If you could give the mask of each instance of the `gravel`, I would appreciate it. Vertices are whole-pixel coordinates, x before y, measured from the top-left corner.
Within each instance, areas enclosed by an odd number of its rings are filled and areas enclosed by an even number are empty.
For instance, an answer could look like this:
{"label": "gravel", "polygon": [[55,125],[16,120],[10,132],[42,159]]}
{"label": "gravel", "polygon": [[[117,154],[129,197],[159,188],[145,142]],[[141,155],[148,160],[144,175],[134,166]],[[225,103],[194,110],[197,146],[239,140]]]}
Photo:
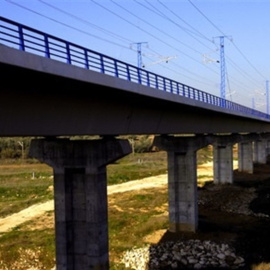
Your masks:
{"label": "gravel", "polygon": [[212,241],[188,240],[189,241],[168,242],[156,245],[148,245],[142,248],[135,248],[124,253],[121,262],[125,264],[125,267],[129,267],[133,269],[140,270],[176,269],[201,269],[211,267],[222,267],[231,269],[235,269],[244,266],[244,259],[240,256],[236,256],[234,249],[227,244],[223,243],[219,244]]}
{"label": "gravel", "polygon": [[[228,269],[237,269],[245,265],[244,259],[236,254],[234,249],[225,243],[216,243],[210,240],[206,241],[197,240],[193,240],[170,242],[166,242],[161,244],[147,245],[142,248],[134,248],[124,253],[121,262],[127,267],[138,270],[179,269],[202,269],[214,267]],[[199,191],[199,197],[198,204],[206,207],[210,207],[219,211],[251,216],[264,217],[269,218],[269,216],[261,213],[253,213],[249,207],[251,201],[257,197],[256,188],[247,188],[243,189],[233,185],[209,185],[201,195]],[[228,190],[231,196],[223,198],[224,194],[224,188]]]}

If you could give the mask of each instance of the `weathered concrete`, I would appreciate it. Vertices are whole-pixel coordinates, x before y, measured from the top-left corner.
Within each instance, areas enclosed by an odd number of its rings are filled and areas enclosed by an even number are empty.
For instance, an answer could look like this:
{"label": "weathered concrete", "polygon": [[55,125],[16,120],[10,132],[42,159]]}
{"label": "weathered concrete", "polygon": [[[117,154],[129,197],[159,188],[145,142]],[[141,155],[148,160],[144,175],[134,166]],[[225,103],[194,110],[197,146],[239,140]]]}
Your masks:
{"label": "weathered concrete", "polygon": [[218,136],[214,136],[213,139],[214,140],[213,145],[213,157],[214,177],[214,183],[216,184],[233,183],[233,145],[240,140],[241,137],[238,135],[233,134],[233,135]]}
{"label": "weathered concrete", "polygon": [[214,147],[213,151],[214,161],[214,183],[216,184],[233,183],[233,155],[232,150],[233,144],[230,143],[225,145],[221,145],[215,144]]}
{"label": "weathered concrete", "polygon": [[155,145],[167,151],[168,157],[168,170],[169,212],[169,230],[174,232],[187,231],[196,232],[198,225],[198,213],[197,190],[197,164],[196,151],[201,148],[206,147],[209,143],[207,137],[200,136],[190,137],[175,137],[169,136],[163,137],[155,137],[154,144]]}
{"label": "weathered concrete", "polygon": [[254,163],[262,164],[266,164],[267,160],[267,140],[262,138],[255,141],[254,141],[253,158]]}
{"label": "weathered concrete", "polygon": [[268,139],[267,138],[266,152],[267,158],[270,154],[270,140]]}
{"label": "weathered concrete", "polygon": [[47,140],[43,139],[37,140],[33,140],[31,144],[30,155],[53,167],[54,173],[55,213],[56,247],[56,260],[57,270],[87,270],[91,269],[100,270],[109,270],[108,231],[106,165],[132,152],[131,148],[127,140],[116,140],[112,138],[110,139],[80,141],[72,140]]}
{"label": "weathered concrete", "polygon": [[240,172],[244,172],[252,174],[253,172],[254,165],[253,164],[253,142],[251,141],[239,142],[238,145],[238,171]]}

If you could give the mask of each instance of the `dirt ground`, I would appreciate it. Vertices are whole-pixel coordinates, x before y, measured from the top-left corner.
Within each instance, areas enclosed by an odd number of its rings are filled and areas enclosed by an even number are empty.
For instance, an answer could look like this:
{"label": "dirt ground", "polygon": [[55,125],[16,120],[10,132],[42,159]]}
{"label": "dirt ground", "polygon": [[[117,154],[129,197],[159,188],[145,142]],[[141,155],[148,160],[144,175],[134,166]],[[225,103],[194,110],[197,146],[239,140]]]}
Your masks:
{"label": "dirt ground", "polygon": [[[45,212],[49,211],[54,210],[54,201],[52,200],[47,202],[34,205],[27,208],[17,213],[4,218],[0,219],[0,234],[4,233],[21,224],[22,223],[32,219],[36,217],[44,215]],[[108,186],[108,195],[115,193],[120,193],[135,190],[149,188],[161,187],[167,185],[167,173],[162,175],[154,176],[139,180],[130,181],[126,183],[110,186]],[[203,175],[205,181],[209,180],[213,178],[212,173],[213,173],[212,164],[211,162],[198,166],[198,176]]]}
{"label": "dirt ground", "polygon": [[224,185],[218,187],[212,184],[208,184],[204,187],[199,189],[199,228],[197,233],[184,233],[178,234],[166,232],[162,237],[160,242],[171,240],[184,239],[191,239],[212,240],[218,242],[228,243],[235,248],[236,253],[245,259],[245,266],[237,269],[270,270],[270,173],[270,162],[266,165],[255,165],[253,174],[240,173],[236,170],[234,174],[235,181],[233,185]]}
{"label": "dirt ground", "polygon": [[[154,242],[161,242],[170,240],[187,239],[191,239],[212,240],[218,242],[228,243],[235,248],[237,254],[242,256],[245,260],[246,266],[240,269],[265,270],[270,270],[270,218],[266,215],[270,215],[270,163],[263,165],[255,165],[253,174],[240,173],[235,169],[234,174],[235,183],[231,185],[228,184],[217,186],[210,183],[198,188],[199,206],[199,228],[197,233],[185,233],[177,234],[166,231],[159,231],[154,234],[149,236],[148,240]],[[0,220],[0,233],[10,230],[13,227],[32,218],[44,215],[46,211],[53,210],[53,201],[33,206],[9,217]],[[150,177],[146,179],[133,181],[125,184],[112,186],[108,187],[108,195],[115,193],[147,188],[160,187],[167,185],[167,175],[161,175],[157,177]],[[208,163],[198,167],[198,175],[203,175],[206,181],[213,179],[212,172],[212,164]]]}

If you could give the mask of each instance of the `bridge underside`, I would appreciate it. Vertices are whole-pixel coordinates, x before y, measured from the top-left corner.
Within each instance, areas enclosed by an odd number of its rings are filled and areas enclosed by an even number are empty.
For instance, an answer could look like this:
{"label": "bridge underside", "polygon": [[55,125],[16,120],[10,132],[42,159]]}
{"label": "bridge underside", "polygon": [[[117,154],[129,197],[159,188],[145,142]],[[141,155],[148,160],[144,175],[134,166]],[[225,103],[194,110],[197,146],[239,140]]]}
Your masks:
{"label": "bridge underside", "polygon": [[[0,105],[1,110],[0,117],[0,136],[31,136],[114,135],[137,134],[174,134],[207,133],[270,132],[269,124],[263,121],[229,113],[224,109],[176,95],[144,86],[117,78],[34,55],[4,47],[12,55],[8,57],[6,52],[4,57],[0,55],[1,82],[0,87],[1,94]],[[18,54],[16,60],[13,60],[14,54]]]}

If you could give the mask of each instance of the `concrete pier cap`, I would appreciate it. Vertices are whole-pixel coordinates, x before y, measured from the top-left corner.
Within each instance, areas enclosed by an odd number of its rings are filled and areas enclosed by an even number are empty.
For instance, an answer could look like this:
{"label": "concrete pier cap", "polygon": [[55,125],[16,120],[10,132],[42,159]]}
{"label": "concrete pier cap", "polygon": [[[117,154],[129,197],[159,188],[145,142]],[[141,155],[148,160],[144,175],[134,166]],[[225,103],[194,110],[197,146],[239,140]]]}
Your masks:
{"label": "concrete pier cap", "polygon": [[39,160],[53,167],[54,175],[55,228],[56,254],[56,269],[63,270],[109,270],[108,219],[107,184],[106,165],[132,152],[132,150],[128,140],[120,140],[106,136],[105,138],[97,140],[43,139],[36,139],[31,142],[30,152],[30,156]]}
{"label": "concrete pier cap", "polygon": [[105,166],[131,153],[132,150],[128,140],[119,139],[109,136],[105,136],[104,138],[93,140],[77,140],[53,138],[35,139],[32,140],[30,145],[29,156],[37,159],[55,168],[68,167],[77,167],[88,166],[92,167],[93,163],[96,166]]}

